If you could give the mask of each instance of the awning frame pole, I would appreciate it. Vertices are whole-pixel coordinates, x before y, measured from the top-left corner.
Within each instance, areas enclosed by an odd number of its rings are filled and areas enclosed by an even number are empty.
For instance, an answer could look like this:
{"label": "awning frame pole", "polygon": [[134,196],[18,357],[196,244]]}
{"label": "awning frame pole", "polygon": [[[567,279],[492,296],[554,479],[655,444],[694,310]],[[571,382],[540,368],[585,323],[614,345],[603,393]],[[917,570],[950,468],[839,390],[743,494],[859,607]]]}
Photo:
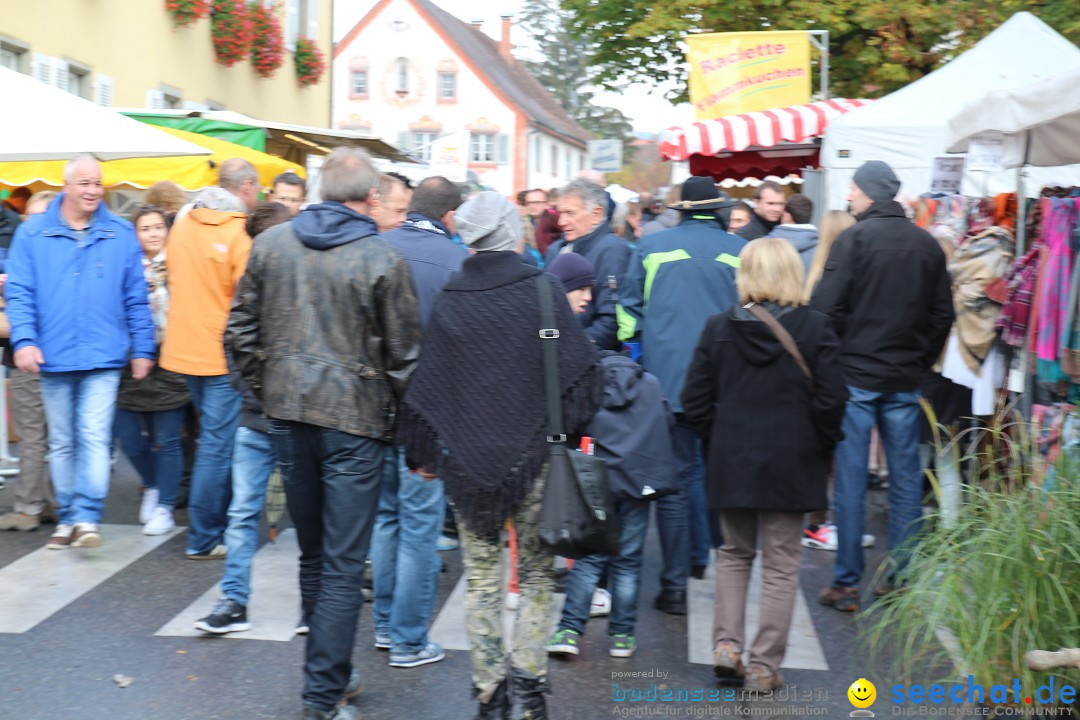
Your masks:
{"label": "awning frame pole", "polygon": [[811,44],[821,53],[820,76],[820,90],[824,101],[830,99],[829,86],[829,61],[830,57],[829,46],[829,31],[825,30],[810,30],[808,33]]}

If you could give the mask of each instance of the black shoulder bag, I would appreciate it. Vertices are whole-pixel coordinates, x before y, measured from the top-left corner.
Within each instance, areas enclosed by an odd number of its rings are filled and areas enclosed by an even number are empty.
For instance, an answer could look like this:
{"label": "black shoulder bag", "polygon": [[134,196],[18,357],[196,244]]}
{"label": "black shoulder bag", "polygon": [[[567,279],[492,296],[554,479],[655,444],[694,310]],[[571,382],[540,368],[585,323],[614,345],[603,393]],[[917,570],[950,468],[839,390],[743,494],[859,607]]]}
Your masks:
{"label": "black shoulder bag", "polygon": [[539,521],[540,542],[550,553],[574,559],[597,553],[619,555],[619,525],[603,459],[569,449],[566,445],[558,370],[557,343],[559,335],[555,320],[550,279],[542,272],[537,278],[543,327],[539,332],[543,347],[548,421],[548,454],[544,477],[545,483]]}

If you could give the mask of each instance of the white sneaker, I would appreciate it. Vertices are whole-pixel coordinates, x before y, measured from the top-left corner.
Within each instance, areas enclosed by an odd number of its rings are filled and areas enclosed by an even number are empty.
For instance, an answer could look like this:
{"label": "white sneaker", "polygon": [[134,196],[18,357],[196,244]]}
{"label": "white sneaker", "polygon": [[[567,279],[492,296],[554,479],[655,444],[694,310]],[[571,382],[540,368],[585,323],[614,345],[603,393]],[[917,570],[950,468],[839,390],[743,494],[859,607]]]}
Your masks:
{"label": "white sneaker", "polygon": [[142,530],[143,535],[153,536],[162,535],[172,531],[176,526],[170,509],[158,505],[154,510],[152,516],[145,524]]}
{"label": "white sneaker", "polygon": [[102,543],[102,539],[97,524],[93,523],[76,523],[72,531],[71,536],[70,547],[77,548],[93,548],[100,547]]}
{"label": "white sneaker", "polygon": [[[837,541],[837,529],[835,525],[831,523],[822,523],[816,533],[810,533],[807,529],[804,533],[801,543],[804,547],[830,551],[836,551],[838,546]],[[862,537],[862,547],[867,548],[871,547],[875,544],[876,540],[875,536],[871,534],[864,534]]]}
{"label": "white sneaker", "polygon": [[511,592],[507,592],[505,600],[505,609],[513,611],[517,609],[519,602],[519,593]]}
{"label": "white sneaker", "polygon": [[612,604],[611,595],[609,591],[603,588],[597,588],[594,592],[590,607],[590,617],[606,616],[610,614]]}
{"label": "white sneaker", "polygon": [[156,488],[144,488],[139,511],[139,522],[145,524],[149,522],[154,515],[154,512],[158,505],[159,495],[159,490]]}

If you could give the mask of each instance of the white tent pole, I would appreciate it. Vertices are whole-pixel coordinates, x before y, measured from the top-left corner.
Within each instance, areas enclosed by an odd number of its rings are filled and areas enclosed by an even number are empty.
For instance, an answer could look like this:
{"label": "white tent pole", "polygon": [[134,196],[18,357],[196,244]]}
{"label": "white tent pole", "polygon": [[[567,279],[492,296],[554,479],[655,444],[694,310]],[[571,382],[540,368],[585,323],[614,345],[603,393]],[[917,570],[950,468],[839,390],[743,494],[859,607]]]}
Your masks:
{"label": "white tent pole", "polygon": [[1027,162],[1030,143],[1030,130],[1023,134],[1023,151],[1021,161],[1017,169],[1017,207],[1016,258],[1022,257],[1025,251],[1026,230],[1025,221],[1026,198],[1024,192],[1023,172]]}

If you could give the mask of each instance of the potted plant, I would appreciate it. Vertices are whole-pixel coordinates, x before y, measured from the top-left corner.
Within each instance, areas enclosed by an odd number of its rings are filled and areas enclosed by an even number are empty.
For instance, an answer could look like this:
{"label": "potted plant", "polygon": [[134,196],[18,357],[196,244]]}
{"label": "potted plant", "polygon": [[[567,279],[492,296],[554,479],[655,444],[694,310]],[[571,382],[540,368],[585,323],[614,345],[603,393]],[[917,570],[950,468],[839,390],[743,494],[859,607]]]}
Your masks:
{"label": "potted plant", "polygon": [[214,0],[211,13],[211,31],[216,60],[227,67],[230,67],[248,55],[252,39],[252,23],[247,3],[242,0]]}
{"label": "potted plant", "polygon": [[174,28],[185,27],[209,15],[211,10],[211,0],[165,0],[165,8],[171,15]]}
{"label": "potted plant", "polygon": [[252,26],[251,59],[254,68],[260,77],[270,78],[284,62],[285,47],[282,29],[279,18],[280,6],[276,3],[269,7],[258,0],[252,0],[249,7]]}
{"label": "potted plant", "polygon": [[318,83],[325,71],[326,64],[324,56],[317,46],[314,40],[303,36],[298,36],[296,40],[296,47],[294,53],[294,58],[298,82],[302,86],[310,86]]}

